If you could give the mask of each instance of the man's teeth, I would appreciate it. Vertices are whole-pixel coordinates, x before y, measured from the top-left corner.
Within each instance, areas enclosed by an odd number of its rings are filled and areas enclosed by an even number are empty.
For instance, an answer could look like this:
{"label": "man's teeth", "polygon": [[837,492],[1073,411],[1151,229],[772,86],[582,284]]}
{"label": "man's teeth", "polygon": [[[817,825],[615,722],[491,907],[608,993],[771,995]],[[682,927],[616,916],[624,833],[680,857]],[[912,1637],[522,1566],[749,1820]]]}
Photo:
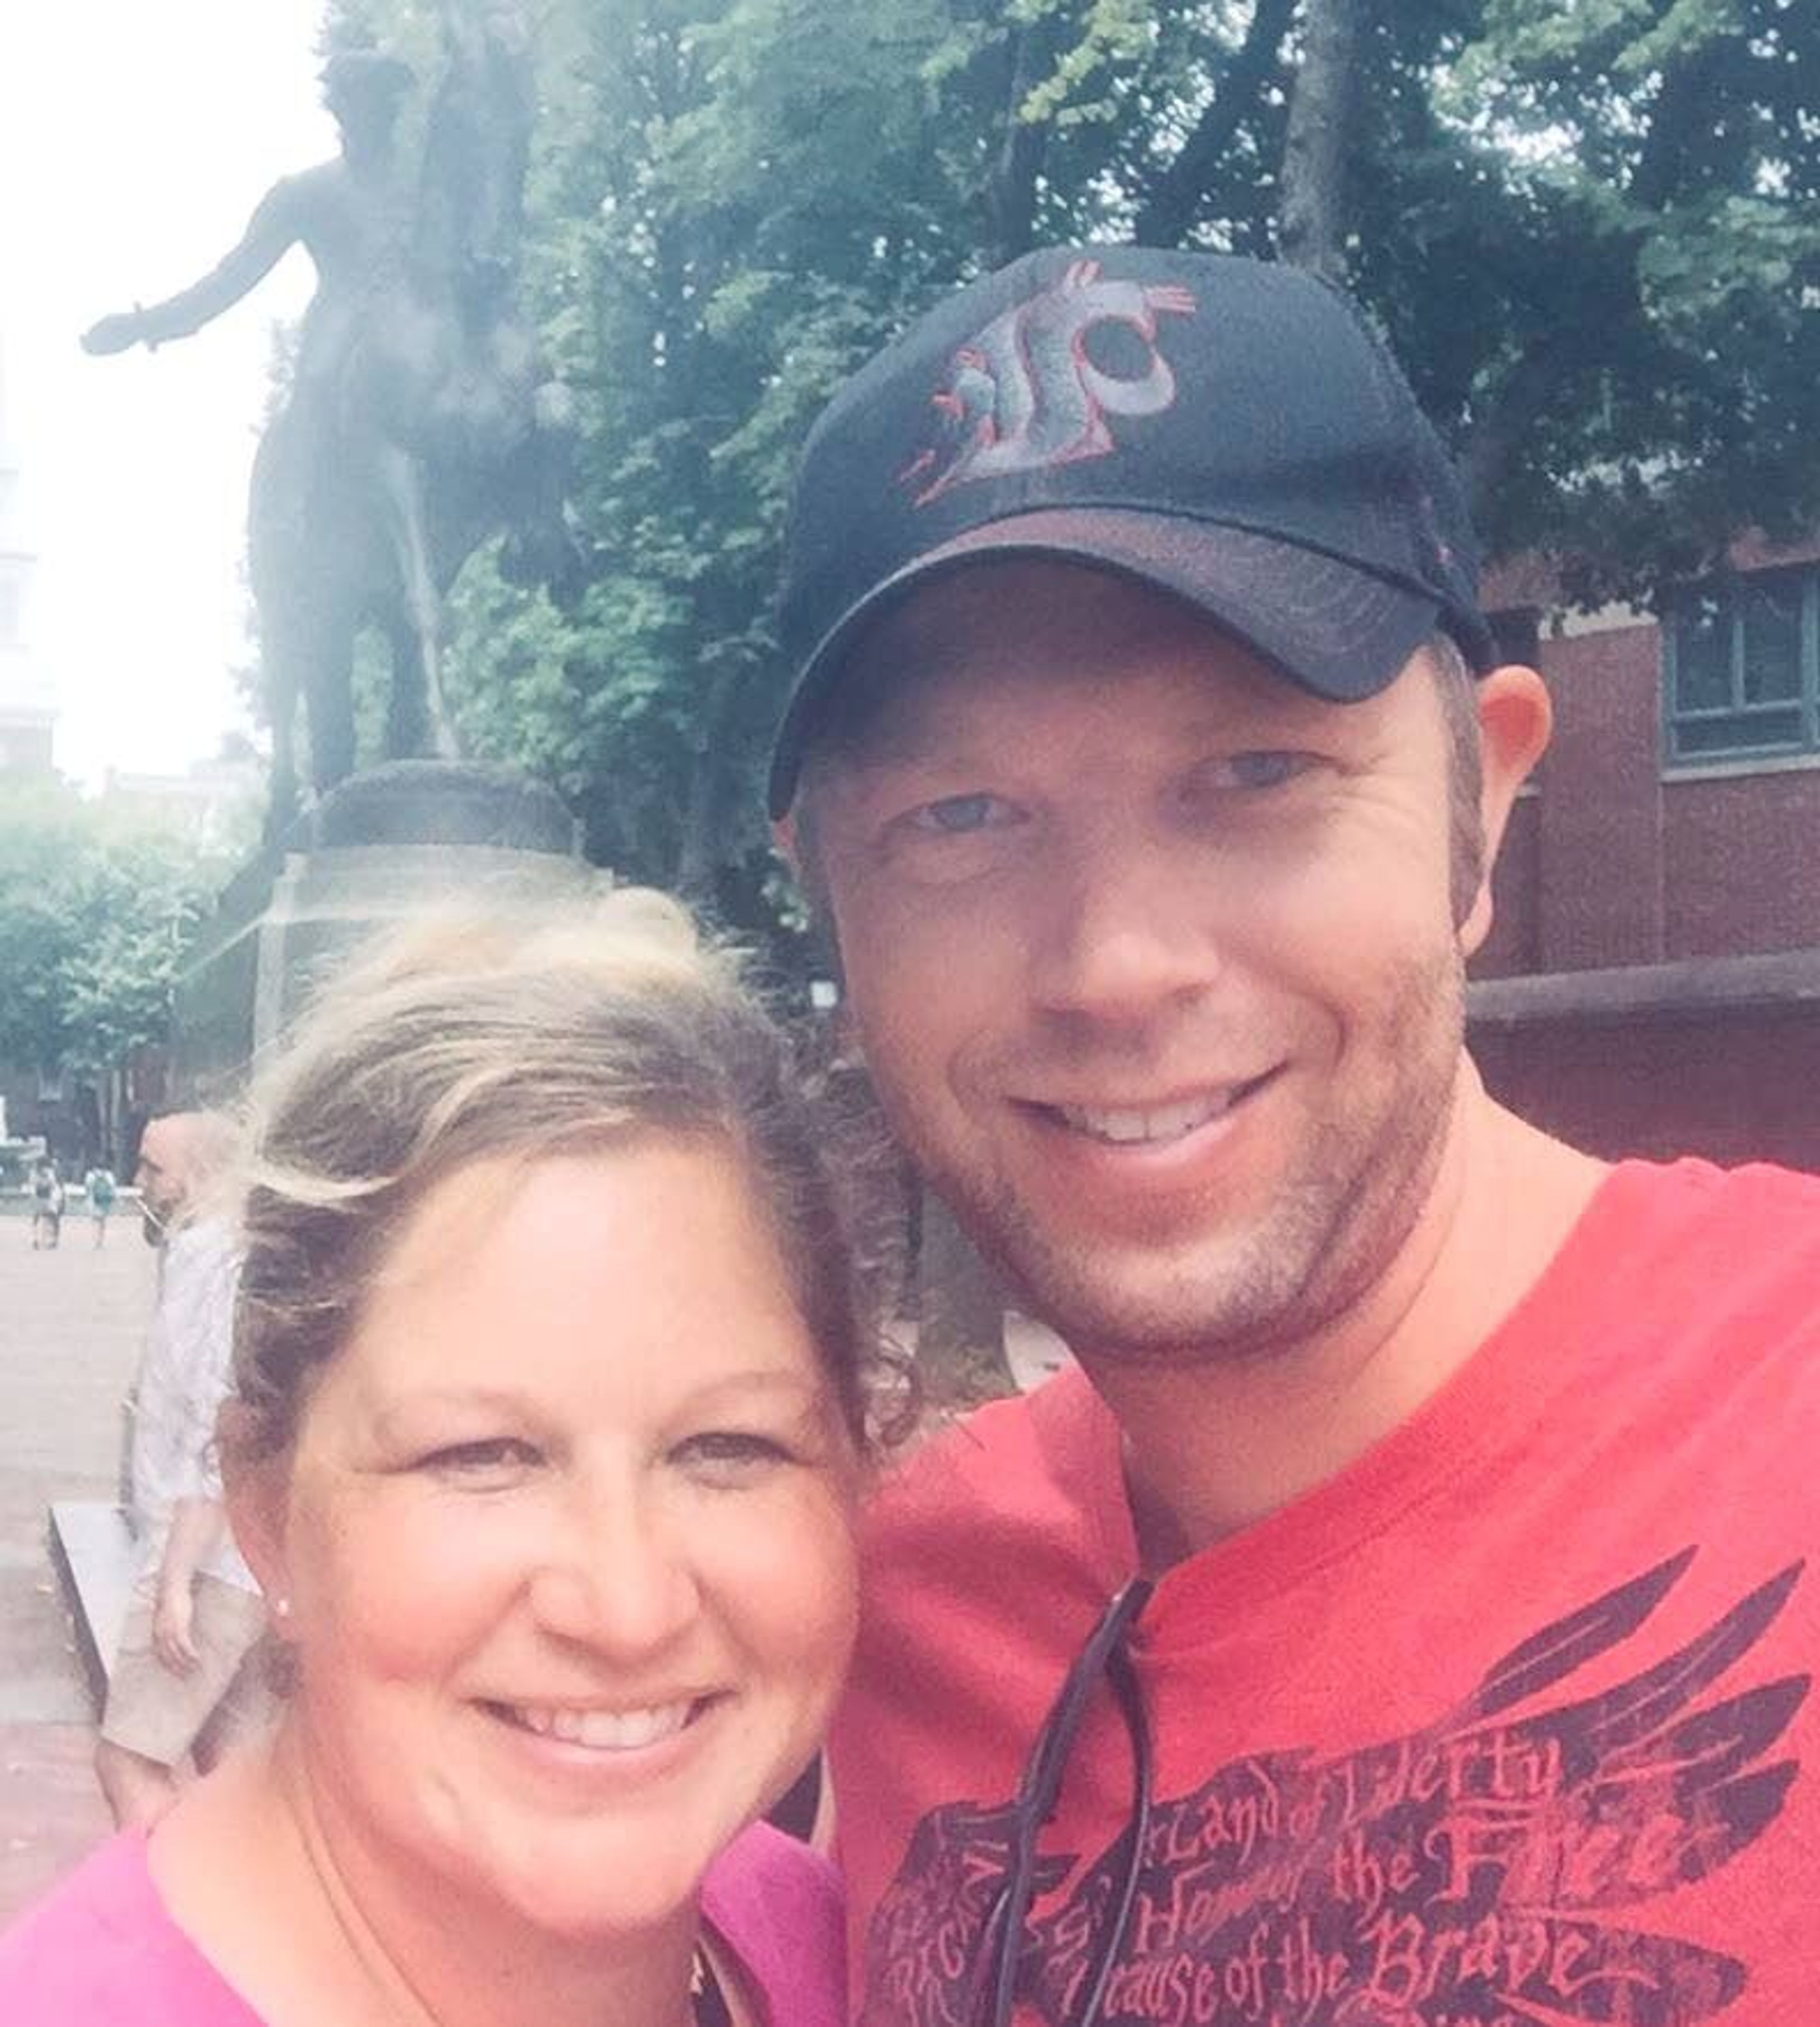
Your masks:
{"label": "man's teeth", "polygon": [[1229,1109],[1233,1093],[1228,1089],[1153,1109],[1100,1109],[1069,1106],[1058,1108],[1066,1123],[1075,1130],[1116,1144],[1157,1143],[1179,1139]]}
{"label": "man's teeth", "polygon": [[666,1705],[616,1711],[513,1705],[502,1707],[511,1721],[533,1732],[565,1742],[604,1751],[630,1751],[652,1745],[679,1732],[688,1721],[693,1704],[685,1700]]}

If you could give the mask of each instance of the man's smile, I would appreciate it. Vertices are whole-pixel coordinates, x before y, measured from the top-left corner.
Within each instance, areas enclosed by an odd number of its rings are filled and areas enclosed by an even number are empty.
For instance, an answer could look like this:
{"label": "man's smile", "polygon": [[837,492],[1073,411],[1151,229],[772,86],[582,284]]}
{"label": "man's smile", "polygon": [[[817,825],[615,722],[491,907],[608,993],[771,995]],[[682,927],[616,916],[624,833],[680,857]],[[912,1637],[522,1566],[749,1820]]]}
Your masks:
{"label": "man's smile", "polygon": [[1262,1085],[1272,1073],[1264,1077],[1218,1085],[1184,1097],[1115,1105],[1054,1104],[1036,1108],[1074,1132],[1114,1146],[1157,1146],[1178,1142],[1212,1121],[1223,1117]]}

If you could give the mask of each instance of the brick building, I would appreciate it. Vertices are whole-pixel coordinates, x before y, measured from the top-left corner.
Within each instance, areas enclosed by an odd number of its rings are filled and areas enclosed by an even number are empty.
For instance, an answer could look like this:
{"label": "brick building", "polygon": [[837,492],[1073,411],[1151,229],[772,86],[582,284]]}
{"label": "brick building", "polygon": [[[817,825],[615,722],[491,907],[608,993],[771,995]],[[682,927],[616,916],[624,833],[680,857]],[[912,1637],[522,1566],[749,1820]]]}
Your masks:
{"label": "brick building", "polygon": [[1656,617],[1624,608],[1579,617],[1550,613],[1546,585],[1511,570],[1487,587],[1512,650],[1543,669],[1556,703],[1556,735],[1537,780],[1517,804],[1494,885],[1497,922],[1474,972],[1471,1016],[1474,1052],[1492,1087],[1525,1115],[1601,1154],[1701,1152],[1728,1161],[1759,1156],[1820,1170],[1820,541],[1789,550],[1741,542],[1726,577],[1685,588]]}

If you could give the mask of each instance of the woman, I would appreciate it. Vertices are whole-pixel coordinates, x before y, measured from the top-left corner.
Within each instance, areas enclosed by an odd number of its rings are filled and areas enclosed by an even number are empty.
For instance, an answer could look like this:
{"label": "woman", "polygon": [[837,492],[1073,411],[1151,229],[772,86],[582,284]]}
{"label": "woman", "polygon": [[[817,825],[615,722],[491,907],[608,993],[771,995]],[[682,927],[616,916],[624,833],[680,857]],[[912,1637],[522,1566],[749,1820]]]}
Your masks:
{"label": "woman", "polygon": [[56,1250],[59,1245],[65,1192],[55,1160],[46,1157],[40,1160],[34,1170],[32,1179],[33,1205],[31,1242],[32,1250]]}
{"label": "woman", "polygon": [[844,1670],[855,1614],[850,1516],[864,1428],[865,1309],[820,1135],[790,1078],[780,1036],[670,903],[635,895],[554,915],[469,919],[412,932],[329,994],[280,1062],[256,1114],[236,1339],[237,1397],[223,1421],[223,1462],[235,1531],[264,1589],[290,1686],[275,1738],[193,1786],[150,1836],[111,1844],[0,1945],[8,2027],[505,2027],[836,2026],[839,1915],[823,1861],[756,1822],[811,1756]]}

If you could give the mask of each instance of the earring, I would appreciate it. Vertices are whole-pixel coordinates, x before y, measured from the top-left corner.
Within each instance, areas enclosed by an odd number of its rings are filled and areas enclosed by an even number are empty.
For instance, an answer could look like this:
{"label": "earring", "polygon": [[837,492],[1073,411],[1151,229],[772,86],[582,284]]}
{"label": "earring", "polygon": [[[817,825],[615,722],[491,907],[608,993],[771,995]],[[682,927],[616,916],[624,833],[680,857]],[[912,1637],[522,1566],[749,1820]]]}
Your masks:
{"label": "earring", "polygon": [[281,1595],[273,1601],[271,1608],[273,1616],[280,1622],[289,1619],[291,1610],[291,1601],[287,1595]]}

